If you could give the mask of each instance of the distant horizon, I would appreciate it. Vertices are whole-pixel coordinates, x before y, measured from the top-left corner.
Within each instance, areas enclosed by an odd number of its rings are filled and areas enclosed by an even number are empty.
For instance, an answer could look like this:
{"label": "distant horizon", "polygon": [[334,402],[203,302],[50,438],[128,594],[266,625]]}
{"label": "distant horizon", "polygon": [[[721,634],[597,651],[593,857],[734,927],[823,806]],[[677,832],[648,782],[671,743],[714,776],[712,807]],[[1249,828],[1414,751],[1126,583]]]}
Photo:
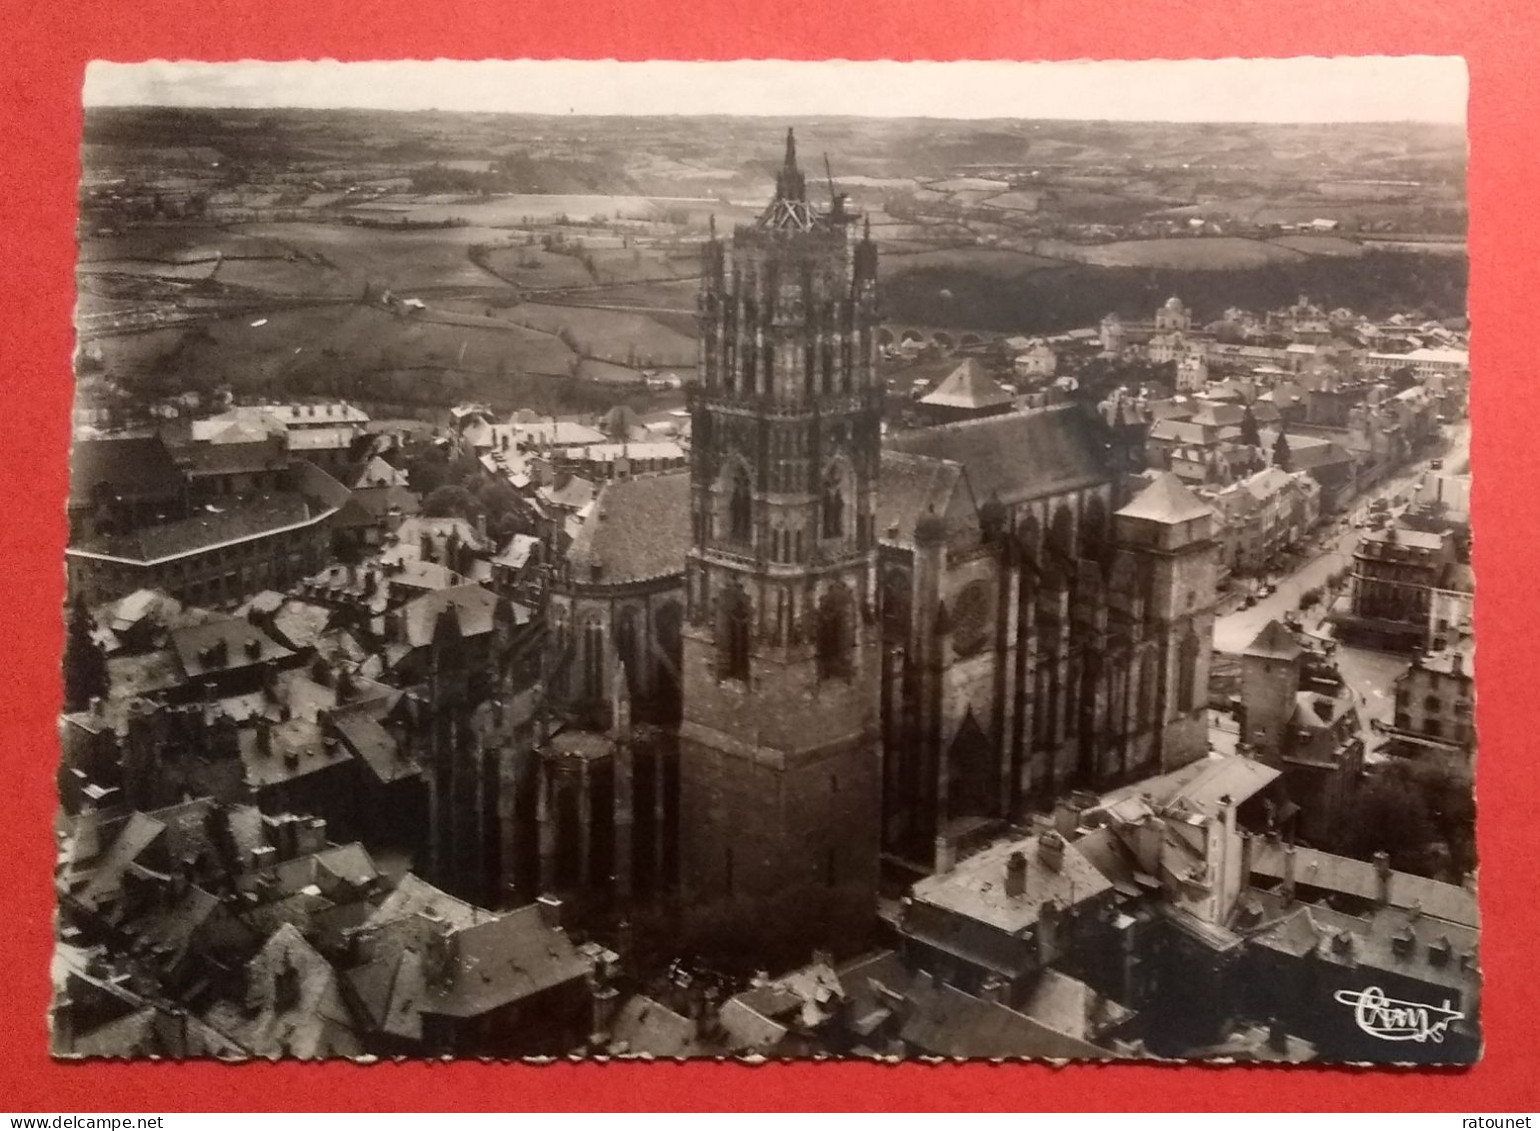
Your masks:
{"label": "distant horizon", "polygon": [[[1465,125],[1468,79],[1464,60],[1450,56],[1039,62],[794,62],[767,60],[724,62],[517,60],[210,62],[157,60],[139,63],[92,61],[86,71],[82,100],[86,109],[318,110],[570,117],[786,118],[969,121],[1034,121],[1252,125],[1391,124]],[[693,108],[704,104],[720,108],[704,114]]]}
{"label": "distant horizon", "polygon": [[191,111],[267,113],[279,112],[388,114],[393,115],[448,115],[561,120],[602,119],[756,120],[791,123],[845,121],[898,123],[907,122],[951,122],[981,125],[992,123],[1050,123],[1067,125],[1258,126],[1285,127],[1316,126],[1418,126],[1463,129],[1463,122],[1408,118],[1321,120],[1189,120],[1118,118],[1021,117],[962,118],[919,114],[882,117],[856,114],[711,113],[560,113],[525,111],[427,108],[401,109],[360,106],[251,106],[211,104],[181,105],[166,103],[118,103],[84,106],[85,111]]}

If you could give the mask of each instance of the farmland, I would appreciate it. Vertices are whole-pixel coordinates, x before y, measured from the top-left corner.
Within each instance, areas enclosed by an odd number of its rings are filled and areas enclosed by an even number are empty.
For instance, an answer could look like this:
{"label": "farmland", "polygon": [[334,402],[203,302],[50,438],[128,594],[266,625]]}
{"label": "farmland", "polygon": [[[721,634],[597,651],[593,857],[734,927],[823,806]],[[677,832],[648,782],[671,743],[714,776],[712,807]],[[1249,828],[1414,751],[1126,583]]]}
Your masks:
{"label": "farmland", "polygon": [[1138,311],[1178,290],[1195,303],[1288,288],[1352,299],[1374,269],[1393,263],[1408,282],[1406,300],[1463,309],[1464,139],[1459,130],[1417,125],[1200,127],[1165,124],[841,119],[567,118],[356,111],[92,110],[86,118],[78,270],[81,326],[109,378],[272,392],[325,388],[409,403],[473,390],[491,400],[530,395],[543,405],[638,396],[646,372],[692,366],[699,244],[713,221],[721,233],[754,220],[779,167],[786,124],[795,125],[812,196],[840,193],[868,220],[883,258],[885,302],[897,321],[1018,333],[1087,325],[1111,309]]}

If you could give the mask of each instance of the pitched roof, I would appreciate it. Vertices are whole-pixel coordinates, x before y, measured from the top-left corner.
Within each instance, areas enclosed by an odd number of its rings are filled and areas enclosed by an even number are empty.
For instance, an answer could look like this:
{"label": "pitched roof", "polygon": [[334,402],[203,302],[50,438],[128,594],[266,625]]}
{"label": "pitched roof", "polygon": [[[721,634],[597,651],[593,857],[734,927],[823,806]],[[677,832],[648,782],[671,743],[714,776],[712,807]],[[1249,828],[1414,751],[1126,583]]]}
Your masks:
{"label": "pitched roof", "polygon": [[693,1055],[698,1052],[695,1023],[645,995],[636,995],[627,1000],[611,1023],[612,1040],[608,1050],[613,1055],[647,1056],[662,1058],[675,1058]]}
{"label": "pitched roof", "polygon": [[1118,516],[1170,524],[1179,524],[1212,515],[1211,509],[1194,495],[1175,475],[1169,472],[1161,472],[1125,506],[1117,512]]}
{"label": "pitched roof", "polygon": [[463,584],[430,592],[403,605],[401,612],[406,642],[413,647],[424,647],[431,643],[439,618],[444,612],[453,609],[458,619],[460,633],[464,638],[481,635],[492,631],[497,596],[478,584]]}
{"label": "pitched roof", "polygon": [[[951,871],[923,878],[911,888],[915,902],[923,902],[1010,933],[1035,924],[1044,905],[1056,899],[1065,908],[1109,890],[1111,883],[1079,852],[1074,843],[1065,843],[1058,867],[1053,867],[1043,858],[1040,837],[1035,836],[1020,840],[1008,840],[995,844],[957,864]],[[1025,888],[1020,896],[1007,895],[1005,881],[1009,857],[1020,851],[1026,862]]]}
{"label": "pitched roof", "polygon": [[986,499],[995,494],[1006,506],[1107,481],[1108,476],[1098,420],[1069,404],[1000,415],[890,435],[884,439],[884,447],[893,451],[956,461],[965,467],[976,498]]}
{"label": "pitched roof", "polygon": [[[1466,888],[1399,871],[1391,871],[1389,893],[1391,906],[1406,909],[1416,906],[1424,915],[1469,928],[1479,928],[1479,913],[1476,893]],[[1294,872],[1298,885],[1350,895],[1370,902],[1379,898],[1379,876],[1372,862],[1333,854],[1303,846],[1295,846]],[[1253,874],[1272,879],[1280,879],[1285,875],[1286,849],[1284,844],[1256,838],[1253,842]]]}
{"label": "pitched roof", "polygon": [[592,968],[592,962],[576,949],[565,932],[545,925],[537,904],[531,904],[484,923],[452,932],[451,960],[445,977],[432,985],[423,1002],[424,1012],[460,1017],[479,1016],[565,983],[584,978]]}
{"label": "pitched roof", "polygon": [[921,517],[930,512],[945,516],[955,492],[966,474],[963,466],[956,461],[884,449],[881,454],[880,476],[875,502],[875,525],[879,538],[894,540],[906,545],[912,543],[916,525]]}
{"label": "pitched roof", "polygon": [[379,781],[387,783],[419,775],[421,768],[402,752],[394,736],[371,714],[364,711],[348,711],[331,714],[329,723],[339,734],[347,746],[360,758]]}
{"label": "pitched roof", "polygon": [[109,485],[115,494],[126,498],[168,496],[175,496],[183,488],[183,479],[162,439],[156,434],[140,436],[116,436],[76,440],[71,447],[70,504],[89,504],[98,485]]}
{"label": "pitched roof", "polygon": [[290,494],[281,494],[217,511],[206,511],[188,519],[141,528],[129,534],[101,537],[67,549],[70,555],[108,557],[138,563],[149,563],[203,551],[220,545],[253,539],[313,522],[330,513],[330,509],[313,507],[301,496]]}
{"label": "pitched roof", "polygon": [[911,1006],[900,1036],[918,1052],[937,1056],[979,1058],[1009,1058],[1104,1059],[1112,1055],[1108,1050],[1060,1032],[1006,1005],[978,998],[952,986],[917,981],[906,995]]}
{"label": "pitched roof", "polygon": [[1258,634],[1246,648],[1243,655],[1292,661],[1302,655],[1304,650],[1290,630],[1277,620],[1271,620]]}
{"label": "pitched roof", "polygon": [[606,584],[620,584],[682,574],[691,541],[690,514],[690,477],[688,471],[674,471],[612,481],[601,490],[593,513],[584,521],[567,554],[575,579],[588,582],[596,565],[603,570],[598,580]]}
{"label": "pitched roof", "polygon": [[181,464],[186,468],[189,475],[211,475],[266,471],[286,468],[290,464],[286,447],[281,435],[245,442],[222,442],[196,443],[182,449],[179,454]]}
{"label": "pitched roof", "polygon": [[246,619],[232,617],[177,629],[170,634],[170,643],[187,677],[192,678],[215,672],[239,669],[292,656],[293,652],[277,643]]}
{"label": "pitched roof", "polygon": [[987,374],[976,359],[968,358],[956,367],[935,390],[920,400],[921,405],[960,408],[988,408],[1011,404],[1015,399]]}

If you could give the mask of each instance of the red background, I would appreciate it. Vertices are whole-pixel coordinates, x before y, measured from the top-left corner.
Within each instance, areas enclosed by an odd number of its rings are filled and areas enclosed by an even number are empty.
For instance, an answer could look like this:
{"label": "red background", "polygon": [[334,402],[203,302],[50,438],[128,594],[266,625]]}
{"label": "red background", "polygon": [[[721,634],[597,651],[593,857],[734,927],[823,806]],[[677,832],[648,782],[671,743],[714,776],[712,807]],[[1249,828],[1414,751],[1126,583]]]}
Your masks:
{"label": "red background", "polygon": [[[5,393],[0,462],[0,758],[0,956],[7,974],[0,1012],[0,1106],[14,1111],[415,1110],[547,1108],[1389,1110],[1506,1111],[1540,1109],[1535,1050],[1540,1011],[1535,864],[1540,857],[1529,737],[1540,730],[1540,703],[1527,668],[1539,610],[1530,542],[1540,483],[1526,448],[1540,404],[1535,376],[1540,224],[1536,224],[1539,8],[1529,0],[1115,0],[895,0],[872,12],[838,0],[735,0],[729,5],[658,0],[534,4],[421,0],[175,0],[150,4],[80,0],[0,0],[0,90],[0,377]],[[54,778],[70,376],[74,198],[83,68],[87,59],[484,58],[1142,58],[1416,53],[1463,54],[1470,66],[1470,180],[1477,549],[1481,754],[1478,780],[1487,1052],[1478,1068],[1456,1072],[1335,1069],[864,1065],[300,1065],[53,1064],[46,1055]]]}

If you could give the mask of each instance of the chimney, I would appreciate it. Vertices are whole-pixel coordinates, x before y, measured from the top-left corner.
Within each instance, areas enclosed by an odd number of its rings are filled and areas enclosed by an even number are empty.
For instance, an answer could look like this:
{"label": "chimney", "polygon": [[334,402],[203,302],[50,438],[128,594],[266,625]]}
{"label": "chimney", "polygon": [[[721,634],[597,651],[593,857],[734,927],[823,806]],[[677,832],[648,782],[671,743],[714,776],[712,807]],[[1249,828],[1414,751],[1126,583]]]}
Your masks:
{"label": "chimney", "polygon": [[1006,866],[1004,888],[1007,898],[1016,899],[1023,897],[1026,890],[1027,868],[1027,858],[1022,851],[1013,851],[1007,859]]}
{"label": "chimney", "polygon": [[563,900],[553,895],[546,894],[539,897],[536,901],[542,923],[549,928],[558,929],[562,927],[563,911]]}
{"label": "chimney", "polygon": [[1284,858],[1282,883],[1281,888],[1284,902],[1286,906],[1294,903],[1296,890],[1296,850],[1293,844],[1284,845]]}
{"label": "chimney", "polygon": [[1391,887],[1392,873],[1388,852],[1382,850],[1373,854],[1373,862],[1376,879],[1376,902],[1383,907],[1391,902]]}
{"label": "chimney", "polygon": [[1006,984],[998,975],[991,974],[983,981],[978,995],[982,1000],[998,1004],[1004,1004]]}
{"label": "chimney", "polygon": [[248,659],[255,661],[261,659],[262,647],[260,638],[256,637],[250,637],[245,643],[245,651]]}
{"label": "chimney", "polygon": [[264,756],[272,754],[272,722],[264,715],[259,715],[256,728],[256,744],[258,752]]}
{"label": "chimney", "polygon": [[956,865],[956,845],[944,835],[939,835],[935,838],[934,851],[934,866],[933,870],[936,875],[942,875],[950,873]]}
{"label": "chimney", "polygon": [[484,544],[488,537],[487,518],[485,512],[477,514],[475,521],[475,528],[478,536]]}
{"label": "chimney", "polygon": [[[1038,841],[1038,856],[1046,868],[1054,872],[1062,871],[1065,848],[1065,840],[1058,832],[1049,832],[1041,835]],[[1023,877],[1025,862],[1023,859]]]}
{"label": "chimney", "polygon": [[1280,1053],[1288,1052],[1287,1033],[1282,1023],[1276,1017],[1269,1021],[1267,1043],[1269,1048]]}

